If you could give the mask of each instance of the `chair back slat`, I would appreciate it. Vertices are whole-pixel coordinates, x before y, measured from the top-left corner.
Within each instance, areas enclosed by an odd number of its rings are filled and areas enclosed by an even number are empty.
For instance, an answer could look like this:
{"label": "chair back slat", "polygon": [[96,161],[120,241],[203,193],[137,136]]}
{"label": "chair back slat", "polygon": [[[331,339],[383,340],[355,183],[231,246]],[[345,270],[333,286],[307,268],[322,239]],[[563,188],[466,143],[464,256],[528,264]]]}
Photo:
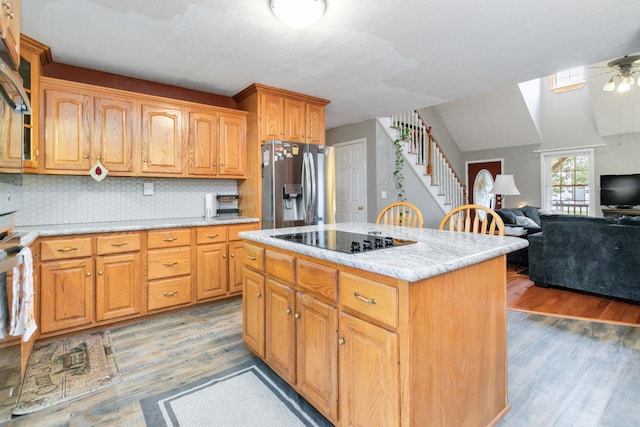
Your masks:
{"label": "chair back slat", "polygon": [[[443,219],[440,224],[439,229],[444,230],[485,234],[496,234],[502,236],[504,235],[504,223],[498,214],[491,209],[485,206],[473,204],[469,204],[461,206],[450,211]],[[485,212],[484,219],[480,219],[480,212]],[[474,211],[473,221],[471,218]]]}
{"label": "chair back slat", "polygon": [[376,223],[381,224],[402,226],[417,227],[423,227],[423,218],[421,212],[414,206],[406,202],[396,202],[387,206],[379,214]]}

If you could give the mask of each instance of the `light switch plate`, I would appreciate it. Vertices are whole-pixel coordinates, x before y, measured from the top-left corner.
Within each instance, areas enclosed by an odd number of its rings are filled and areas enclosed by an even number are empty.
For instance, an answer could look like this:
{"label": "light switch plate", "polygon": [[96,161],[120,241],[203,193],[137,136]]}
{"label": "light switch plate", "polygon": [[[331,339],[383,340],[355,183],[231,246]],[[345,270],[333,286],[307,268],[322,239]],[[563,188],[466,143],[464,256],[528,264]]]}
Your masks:
{"label": "light switch plate", "polygon": [[382,191],[381,193],[381,197],[382,199],[386,199],[388,197],[387,192],[388,191]]}
{"label": "light switch plate", "polygon": [[148,196],[152,195],[154,194],[154,190],[153,183],[149,182],[145,182],[144,184],[143,182],[143,195]]}

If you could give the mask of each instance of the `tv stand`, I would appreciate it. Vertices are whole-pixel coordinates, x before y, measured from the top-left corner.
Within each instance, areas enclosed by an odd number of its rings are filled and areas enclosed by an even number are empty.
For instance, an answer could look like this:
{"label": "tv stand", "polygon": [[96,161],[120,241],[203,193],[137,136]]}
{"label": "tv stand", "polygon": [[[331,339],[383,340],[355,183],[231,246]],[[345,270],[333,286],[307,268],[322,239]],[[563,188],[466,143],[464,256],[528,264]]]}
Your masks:
{"label": "tv stand", "polygon": [[640,208],[621,208],[618,207],[614,208],[603,208],[602,211],[604,217],[610,217],[619,218],[623,216],[640,216]]}

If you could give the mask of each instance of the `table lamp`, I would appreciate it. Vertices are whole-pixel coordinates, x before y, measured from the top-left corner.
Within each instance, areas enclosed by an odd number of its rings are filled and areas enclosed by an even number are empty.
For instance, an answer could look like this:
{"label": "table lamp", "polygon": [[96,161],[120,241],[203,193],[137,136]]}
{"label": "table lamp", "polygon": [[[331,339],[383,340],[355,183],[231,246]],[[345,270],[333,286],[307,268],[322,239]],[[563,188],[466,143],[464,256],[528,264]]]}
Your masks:
{"label": "table lamp", "polygon": [[[495,194],[497,198],[501,196],[512,195],[519,195],[520,193],[515,184],[514,180],[513,175],[510,174],[506,175],[501,174],[497,175],[493,187],[488,193]],[[496,201],[496,208],[498,204],[498,200],[502,202],[505,199],[502,197]]]}

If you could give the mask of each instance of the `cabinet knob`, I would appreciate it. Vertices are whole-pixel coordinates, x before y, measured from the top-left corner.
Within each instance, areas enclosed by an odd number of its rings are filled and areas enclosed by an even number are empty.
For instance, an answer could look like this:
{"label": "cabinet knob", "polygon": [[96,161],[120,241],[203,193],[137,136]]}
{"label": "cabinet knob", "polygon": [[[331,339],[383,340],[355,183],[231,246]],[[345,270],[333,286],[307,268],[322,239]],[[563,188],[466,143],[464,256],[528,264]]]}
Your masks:
{"label": "cabinet knob", "polygon": [[103,275],[103,271],[101,270],[99,270],[98,273],[98,275]]}
{"label": "cabinet knob", "polygon": [[96,160],[100,160],[100,156],[98,156],[100,155],[96,156]]}
{"label": "cabinet knob", "polygon": [[226,259],[226,255],[223,254],[222,258],[225,259]]}
{"label": "cabinet knob", "polygon": [[224,162],[220,162],[220,166],[224,166]]}
{"label": "cabinet knob", "polygon": [[86,276],[89,277],[91,276],[91,272],[86,272]]}
{"label": "cabinet knob", "polygon": [[345,339],[341,337],[338,341],[339,345],[344,345],[345,343]]}
{"label": "cabinet knob", "polygon": [[233,258],[235,257],[235,254],[231,254],[230,257]]}
{"label": "cabinet knob", "polygon": [[14,14],[11,10],[11,12],[9,12],[5,15],[10,19],[13,19],[14,18]]}
{"label": "cabinet knob", "polygon": [[291,314],[292,311],[291,308],[287,308],[286,313],[287,315]]}
{"label": "cabinet knob", "polygon": [[259,292],[257,292],[256,296],[257,298],[261,298],[262,294]]}
{"label": "cabinet knob", "polygon": [[216,161],[215,163],[214,161],[212,164],[213,167],[216,167],[217,165]]}
{"label": "cabinet knob", "polygon": [[84,156],[83,154],[83,159],[88,159],[89,157],[86,153]]}
{"label": "cabinet knob", "polygon": [[300,314],[299,313],[295,313],[294,317],[297,319],[301,318],[300,317]]}

